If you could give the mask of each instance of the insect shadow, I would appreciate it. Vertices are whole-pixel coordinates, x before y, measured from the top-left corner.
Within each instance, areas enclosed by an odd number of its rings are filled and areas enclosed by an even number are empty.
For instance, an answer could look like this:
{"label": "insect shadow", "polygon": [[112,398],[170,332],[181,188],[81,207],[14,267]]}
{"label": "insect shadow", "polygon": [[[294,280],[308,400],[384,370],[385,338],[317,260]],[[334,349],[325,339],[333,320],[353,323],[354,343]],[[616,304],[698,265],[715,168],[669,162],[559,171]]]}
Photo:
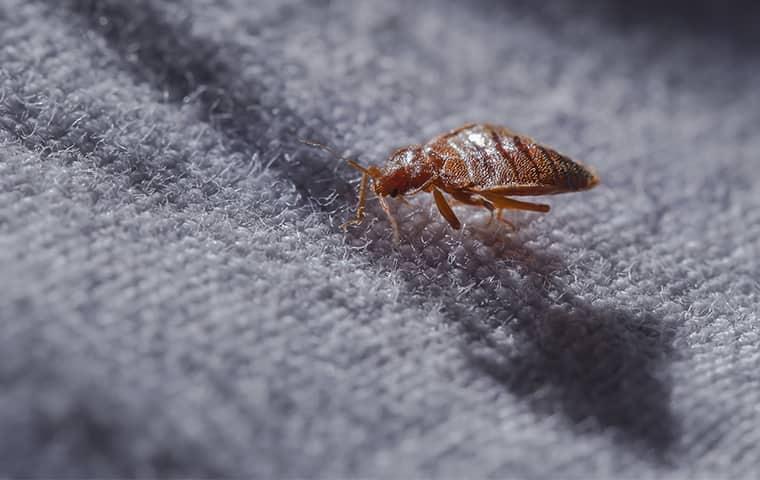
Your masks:
{"label": "insect shadow", "polygon": [[[410,244],[397,250],[394,261],[384,245],[368,246],[367,253],[381,264],[399,264],[408,288],[440,303],[446,319],[460,331],[462,353],[476,372],[490,377],[540,415],[563,417],[574,432],[611,435],[616,444],[658,464],[670,464],[671,450],[680,428],[670,408],[671,385],[668,373],[674,334],[656,315],[621,306],[597,306],[562,282],[569,269],[561,257],[530,247],[537,239],[531,234],[536,218],[526,214],[515,217],[519,232],[486,224],[485,218],[473,218],[456,240],[466,247],[458,259],[448,262],[447,229],[443,221],[419,222],[425,226],[423,232],[405,231],[405,238]],[[425,215],[430,209],[423,208],[412,215]]]}
{"label": "insect shadow", "polygon": [[[656,317],[645,314],[638,315],[623,309],[598,309],[585,305],[564,309],[559,305],[536,310],[534,315],[489,325],[470,320],[463,327],[466,340],[462,349],[474,366],[497,381],[515,395],[528,401],[534,411],[546,415],[563,414],[581,433],[614,431],[615,440],[658,462],[670,463],[670,448],[677,437],[678,426],[670,409],[671,388],[667,373],[672,335],[660,328]],[[577,297],[565,297],[564,302],[575,303]]]}

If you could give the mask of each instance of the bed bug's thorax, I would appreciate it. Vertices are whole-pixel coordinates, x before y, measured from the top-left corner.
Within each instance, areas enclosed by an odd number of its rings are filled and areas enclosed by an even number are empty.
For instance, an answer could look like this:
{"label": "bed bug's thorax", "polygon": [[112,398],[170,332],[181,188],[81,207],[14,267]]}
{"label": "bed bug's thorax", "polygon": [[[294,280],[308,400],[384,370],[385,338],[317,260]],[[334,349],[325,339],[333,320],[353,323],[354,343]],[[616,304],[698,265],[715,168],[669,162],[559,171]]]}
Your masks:
{"label": "bed bug's thorax", "polygon": [[373,189],[378,196],[388,196],[393,197],[414,193],[425,186],[437,174],[428,159],[421,145],[411,145],[397,150],[390,156],[379,176],[375,177]]}

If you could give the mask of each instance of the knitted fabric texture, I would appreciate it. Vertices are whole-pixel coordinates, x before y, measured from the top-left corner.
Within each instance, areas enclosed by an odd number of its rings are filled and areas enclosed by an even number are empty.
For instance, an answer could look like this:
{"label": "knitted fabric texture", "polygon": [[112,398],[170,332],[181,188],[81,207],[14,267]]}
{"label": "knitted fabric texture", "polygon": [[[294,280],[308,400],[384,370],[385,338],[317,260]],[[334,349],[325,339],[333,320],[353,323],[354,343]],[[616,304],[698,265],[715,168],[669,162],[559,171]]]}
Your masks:
{"label": "knitted fabric texture", "polygon": [[[2,0],[0,12],[0,475],[18,477],[217,476],[279,478],[380,477],[638,478],[751,477],[760,469],[760,171],[760,60],[755,19],[760,8],[747,1],[715,7],[699,2],[581,2],[331,1]],[[337,227],[354,213],[358,173],[339,159],[298,140],[320,141],[365,164],[379,164],[398,146],[416,143],[471,121],[506,125],[597,169],[603,183],[593,191],[539,199],[552,204],[551,213],[507,212],[516,229],[488,223],[488,212],[455,206],[464,228],[453,232],[424,195],[391,206],[401,226],[401,243],[394,247],[389,222],[371,199],[366,223],[345,234]]]}

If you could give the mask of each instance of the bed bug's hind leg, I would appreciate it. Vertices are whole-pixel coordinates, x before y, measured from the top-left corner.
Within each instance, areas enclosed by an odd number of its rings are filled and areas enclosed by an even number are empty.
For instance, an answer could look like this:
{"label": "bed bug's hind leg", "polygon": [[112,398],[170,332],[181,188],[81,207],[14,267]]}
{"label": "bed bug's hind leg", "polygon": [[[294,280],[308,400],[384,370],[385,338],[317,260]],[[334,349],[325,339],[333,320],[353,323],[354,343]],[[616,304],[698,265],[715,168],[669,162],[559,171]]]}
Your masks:
{"label": "bed bug's hind leg", "polygon": [[483,207],[489,210],[493,210],[494,208],[492,204],[483,198],[477,198],[471,194],[459,191],[451,191],[453,192],[448,192],[454,199],[457,202],[466,205]]}
{"label": "bed bug's hind leg", "polygon": [[488,200],[498,209],[505,209],[522,210],[545,213],[550,211],[550,206],[545,204],[538,204],[515,200],[499,194],[491,194],[484,192],[479,193]]}
{"label": "bed bug's hind leg", "polygon": [[444,197],[440,190],[435,187],[432,191],[434,198],[436,204],[441,215],[446,219],[453,229],[457,230],[461,228],[461,224],[459,220]]}
{"label": "bed bug's hind leg", "polygon": [[507,197],[501,194],[480,192],[482,193],[479,193],[495,206],[496,210],[492,212],[491,222],[493,220],[494,216],[501,222],[509,226],[513,231],[517,230],[516,226],[511,222],[502,217],[502,213],[504,209],[523,210],[545,213],[549,211],[550,209],[549,205],[532,203],[515,200]]}
{"label": "bed bug's hind leg", "polygon": [[498,208],[491,212],[491,217],[488,222],[489,226],[493,221],[495,219],[500,222],[508,226],[513,231],[517,231],[517,228],[515,224],[503,217],[503,208]]}
{"label": "bed bug's hind leg", "polygon": [[502,217],[502,213],[503,209],[497,207],[489,200],[479,195],[474,195],[469,193],[459,192],[452,192],[451,195],[459,202],[463,204],[482,207],[487,209],[491,214],[487,225],[490,225],[494,220],[494,218],[498,219],[501,223],[508,225],[512,230],[516,230],[515,225]]}
{"label": "bed bug's hind leg", "polygon": [[365,208],[368,179],[369,175],[367,173],[363,173],[360,183],[359,196],[356,212],[354,218],[342,224],[341,227],[344,231],[348,230],[349,226],[362,224],[365,216]]}

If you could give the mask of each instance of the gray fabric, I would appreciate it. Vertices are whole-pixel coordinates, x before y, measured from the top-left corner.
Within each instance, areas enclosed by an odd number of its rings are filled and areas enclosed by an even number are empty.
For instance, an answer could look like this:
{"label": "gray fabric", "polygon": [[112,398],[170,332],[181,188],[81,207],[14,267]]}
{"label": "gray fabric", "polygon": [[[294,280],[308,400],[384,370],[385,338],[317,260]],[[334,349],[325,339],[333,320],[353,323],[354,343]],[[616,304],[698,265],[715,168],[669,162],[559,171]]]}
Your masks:
{"label": "gray fabric", "polygon": [[[383,1],[54,1],[3,0],[0,25],[0,475],[61,476],[459,477],[753,477],[760,465],[760,192],[760,64],[755,7],[684,2],[560,2],[538,8],[534,2]],[[592,192],[550,198],[551,214],[509,214],[519,231],[487,225],[486,213],[459,207],[465,229],[453,233],[424,197],[394,208],[402,226],[402,245],[393,248],[388,223],[373,201],[368,222],[344,235],[337,226],[353,212],[357,174],[338,159],[298,143],[299,136],[325,142],[365,163],[380,163],[395,146],[418,142],[468,121],[492,121],[530,135],[598,169],[604,183]]]}

